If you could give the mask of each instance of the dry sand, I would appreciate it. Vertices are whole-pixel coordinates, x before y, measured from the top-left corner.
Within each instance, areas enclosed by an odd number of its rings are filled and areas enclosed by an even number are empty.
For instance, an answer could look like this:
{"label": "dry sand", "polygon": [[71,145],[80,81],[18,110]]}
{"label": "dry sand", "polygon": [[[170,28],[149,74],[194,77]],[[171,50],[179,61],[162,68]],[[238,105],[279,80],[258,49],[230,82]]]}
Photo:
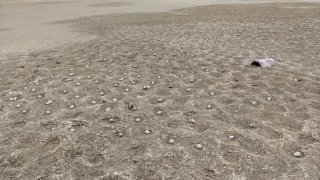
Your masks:
{"label": "dry sand", "polygon": [[[3,57],[0,68],[0,111],[0,178],[8,179],[184,179],[320,179],[320,67],[320,4],[278,4],[252,5],[218,5],[190,8],[161,13],[137,13],[96,16],[56,22],[63,26],[68,25],[79,34],[94,35],[95,39],[88,41],[25,54],[11,53]],[[271,57],[278,61],[276,66],[264,69],[248,66],[253,59]]]}

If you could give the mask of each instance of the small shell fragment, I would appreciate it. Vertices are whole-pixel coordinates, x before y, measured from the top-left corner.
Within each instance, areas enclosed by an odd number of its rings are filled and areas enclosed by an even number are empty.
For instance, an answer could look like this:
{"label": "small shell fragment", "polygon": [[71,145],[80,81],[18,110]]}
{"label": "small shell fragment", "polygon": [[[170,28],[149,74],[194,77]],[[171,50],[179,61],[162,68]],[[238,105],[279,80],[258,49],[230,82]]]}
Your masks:
{"label": "small shell fragment", "polygon": [[252,128],[256,127],[255,123],[250,123],[249,127],[250,126]]}
{"label": "small shell fragment", "polygon": [[201,144],[196,144],[196,148],[198,149],[202,149],[203,147],[203,145]]}
{"label": "small shell fragment", "polygon": [[302,153],[299,151],[297,151],[293,153],[293,156],[298,158],[302,156]]}
{"label": "small shell fragment", "polygon": [[231,140],[235,139],[235,136],[231,135],[229,135],[229,139]]}
{"label": "small shell fragment", "polygon": [[93,100],[92,102],[91,100],[91,104],[94,104],[92,105],[97,104],[97,102]]}
{"label": "small shell fragment", "polygon": [[151,134],[152,131],[147,129],[147,130],[144,131],[144,134]]}
{"label": "small shell fragment", "polygon": [[170,144],[174,144],[175,142],[175,140],[173,139],[171,139],[167,142]]}
{"label": "small shell fragment", "polygon": [[53,101],[49,100],[50,101],[46,101],[45,104],[45,105],[49,105],[53,103]]}

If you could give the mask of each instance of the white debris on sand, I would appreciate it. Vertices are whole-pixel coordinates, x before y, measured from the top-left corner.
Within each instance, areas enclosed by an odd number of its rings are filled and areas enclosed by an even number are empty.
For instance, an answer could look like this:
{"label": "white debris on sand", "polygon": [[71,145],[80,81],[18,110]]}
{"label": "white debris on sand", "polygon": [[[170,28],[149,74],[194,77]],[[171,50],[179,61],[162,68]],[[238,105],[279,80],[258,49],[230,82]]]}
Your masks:
{"label": "white debris on sand", "polygon": [[262,68],[271,67],[274,65],[275,65],[276,61],[274,59],[270,58],[265,58],[267,59],[260,59],[256,60],[251,63],[252,66],[257,66]]}

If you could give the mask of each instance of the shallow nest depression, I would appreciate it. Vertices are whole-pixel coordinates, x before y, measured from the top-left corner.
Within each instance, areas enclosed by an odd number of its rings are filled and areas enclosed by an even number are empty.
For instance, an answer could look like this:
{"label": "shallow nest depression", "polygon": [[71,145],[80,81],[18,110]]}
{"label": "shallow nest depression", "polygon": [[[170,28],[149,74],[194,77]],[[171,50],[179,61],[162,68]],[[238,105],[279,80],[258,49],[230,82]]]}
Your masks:
{"label": "shallow nest depression", "polygon": [[[67,22],[77,31],[98,35],[97,40],[34,53],[24,56],[13,54],[1,62],[0,141],[0,174],[1,178],[37,179],[69,178],[84,179],[290,179],[320,179],[320,146],[320,70],[319,66],[320,32],[320,6],[316,4],[263,4],[249,5],[208,6],[186,9],[166,13],[113,15],[89,17]],[[277,61],[276,67],[268,68],[251,67],[252,60],[270,57]]]}

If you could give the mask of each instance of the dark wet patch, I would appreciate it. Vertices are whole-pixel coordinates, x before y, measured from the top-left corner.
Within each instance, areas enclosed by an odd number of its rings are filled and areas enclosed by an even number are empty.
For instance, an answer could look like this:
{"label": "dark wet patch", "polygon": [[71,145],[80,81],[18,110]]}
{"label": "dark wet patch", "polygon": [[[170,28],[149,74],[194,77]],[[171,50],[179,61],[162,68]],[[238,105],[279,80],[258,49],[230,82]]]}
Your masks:
{"label": "dark wet patch", "polygon": [[11,30],[8,28],[0,28],[0,32],[3,32]]}
{"label": "dark wet patch", "polygon": [[133,2],[110,2],[109,3],[105,3],[91,4],[87,6],[89,7],[118,7],[129,6],[133,5]]}
{"label": "dark wet patch", "polygon": [[38,5],[45,5],[58,4],[73,3],[77,1],[51,1],[49,2],[37,2],[33,4]]}

